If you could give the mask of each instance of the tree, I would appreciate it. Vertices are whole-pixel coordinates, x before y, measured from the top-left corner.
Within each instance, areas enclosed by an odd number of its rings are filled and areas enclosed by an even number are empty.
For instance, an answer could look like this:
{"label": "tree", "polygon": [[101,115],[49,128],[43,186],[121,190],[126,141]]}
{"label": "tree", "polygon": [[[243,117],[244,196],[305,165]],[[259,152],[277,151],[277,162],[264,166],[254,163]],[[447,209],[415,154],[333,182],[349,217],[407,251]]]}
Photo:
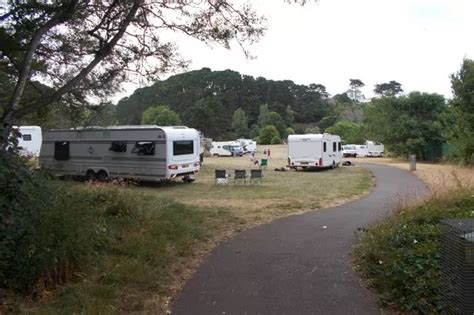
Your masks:
{"label": "tree", "polygon": [[276,112],[269,112],[267,116],[267,118],[265,122],[265,125],[271,125],[275,127],[278,131],[279,132],[279,136],[284,137],[286,136],[286,130],[287,126],[283,118]]}
{"label": "tree", "polygon": [[444,125],[449,139],[449,142],[452,146],[452,154],[455,159],[465,163],[474,163],[474,60],[465,59],[462,64],[461,69],[456,73],[451,76],[451,81],[454,97],[450,104],[451,106],[448,113],[449,118]]}
{"label": "tree", "polygon": [[413,92],[406,96],[374,99],[365,109],[364,116],[364,121],[367,128],[367,137],[371,140],[379,141],[385,144],[388,150],[396,155],[405,157],[411,154],[415,154],[421,159],[425,159],[430,158],[430,151],[437,150],[444,141],[443,134],[443,129],[440,120],[440,114],[446,110],[446,104],[443,96],[436,94]]}
{"label": "tree", "polygon": [[317,134],[321,133],[320,128],[316,126],[311,128],[306,128],[305,130],[305,134]]}
{"label": "tree", "polygon": [[269,105],[265,104],[260,106],[259,114],[258,119],[258,124],[260,127],[264,127],[267,124],[269,111],[268,106]]}
{"label": "tree", "polygon": [[157,106],[153,107],[149,107],[144,113],[143,111],[142,119],[141,123],[145,125],[171,126],[178,126],[182,124],[181,120],[178,114],[170,109],[166,106]]}
{"label": "tree", "polygon": [[273,138],[278,137],[280,136],[277,129],[276,130],[275,126],[269,125],[267,125],[260,130],[259,137],[259,143],[262,144],[271,144]]}
{"label": "tree", "polygon": [[249,133],[248,122],[248,118],[245,112],[245,111],[240,108],[238,108],[234,113],[232,117],[232,128],[235,133],[236,133],[237,137],[248,137]]}
{"label": "tree", "polygon": [[288,127],[286,130],[286,134],[289,135],[295,134],[295,130],[291,127]]}
{"label": "tree", "polygon": [[[248,6],[238,7],[228,1],[209,1],[196,5],[191,2],[146,1],[142,0],[117,1],[63,0],[59,1],[10,1],[0,19],[5,27],[0,30],[0,41],[2,45],[2,57],[0,69],[15,78],[15,86],[8,102],[4,104],[2,112],[2,151],[6,148],[11,127],[19,117],[55,102],[63,101],[71,105],[81,105],[91,98],[103,99],[118,89],[119,85],[129,74],[133,73],[152,80],[158,75],[187,65],[179,56],[175,44],[164,40],[162,34],[167,31],[180,32],[205,42],[218,43],[229,49],[231,41],[236,40],[247,54],[246,43],[252,43],[260,38],[264,32],[263,19]],[[21,107],[21,101],[26,86],[36,87],[31,78],[41,77],[45,82],[51,82],[51,91]]]}
{"label": "tree", "polygon": [[387,96],[385,97],[395,96],[403,92],[402,85],[396,81],[391,80],[393,81],[391,81],[387,83],[376,84],[374,89],[374,93],[380,96]]}
{"label": "tree", "polygon": [[286,111],[285,119],[287,126],[292,126],[294,122],[295,114],[295,113],[290,105],[287,105],[286,110]]}
{"label": "tree", "polygon": [[366,85],[359,79],[350,79],[350,85],[349,83],[350,88],[346,94],[347,94],[349,98],[353,101],[359,101],[365,98],[360,89]]}
{"label": "tree", "polygon": [[364,143],[366,139],[365,134],[365,129],[363,124],[359,124],[348,121],[339,121],[334,125],[326,129],[326,132],[340,136],[342,140],[342,143],[347,144],[360,144]]}

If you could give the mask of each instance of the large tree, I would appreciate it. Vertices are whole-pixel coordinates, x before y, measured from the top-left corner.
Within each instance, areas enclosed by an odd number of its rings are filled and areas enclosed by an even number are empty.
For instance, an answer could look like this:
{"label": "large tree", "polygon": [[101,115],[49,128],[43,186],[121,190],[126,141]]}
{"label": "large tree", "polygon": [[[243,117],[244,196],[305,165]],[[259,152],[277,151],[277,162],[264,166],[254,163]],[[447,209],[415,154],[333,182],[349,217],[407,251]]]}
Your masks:
{"label": "large tree", "polygon": [[[7,146],[6,140],[12,124],[21,116],[58,101],[62,101],[70,106],[82,105],[91,99],[102,99],[117,91],[119,84],[130,74],[138,74],[143,78],[152,79],[165,72],[182,67],[186,64],[179,56],[175,43],[166,41],[168,32],[179,32],[206,42],[218,43],[228,48],[234,40],[246,51],[247,46],[260,38],[264,31],[264,19],[256,14],[248,5],[238,6],[228,1],[204,1],[199,4],[189,1],[108,0],[104,1],[73,0],[43,1],[11,1],[6,6],[6,11],[0,17],[3,26],[0,30],[0,41],[2,45],[2,57],[0,61],[0,70],[14,78],[14,90],[2,110],[2,151]],[[29,102],[21,102],[26,85],[35,88],[36,77],[52,86],[52,90]]]}
{"label": "large tree", "polygon": [[374,93],[381,96],[395,96],[403,92],[402,85],[396,81],[392,81],[385,83],[376,84],[374,89]]}
{"label": "large tree", "polygon": [[452,145],[452,154],[454,158],[464,163],[470,163],[474,164],[474,60],[465,59],[459,71],[451,76],[451,80],[454,97],[451,104],[445,126],[448,134],[450,144]]}
{"label": "large tree", "polygon": [[181,120],[178,114],[170,109],[166,106],[153,106],[155,107],[150,107],[145,111],[143,112],[142,117],[142,124],[147,125],[170,126],[177,126],[182,124]]}
{"label": "large tree", "polygon": [[245,111],[240,108],[239,108],[233,113],[232,120],[232,128],[235,133],[237,137],[248,137],[249,133],[248,120],[248,118],[245,112]]}

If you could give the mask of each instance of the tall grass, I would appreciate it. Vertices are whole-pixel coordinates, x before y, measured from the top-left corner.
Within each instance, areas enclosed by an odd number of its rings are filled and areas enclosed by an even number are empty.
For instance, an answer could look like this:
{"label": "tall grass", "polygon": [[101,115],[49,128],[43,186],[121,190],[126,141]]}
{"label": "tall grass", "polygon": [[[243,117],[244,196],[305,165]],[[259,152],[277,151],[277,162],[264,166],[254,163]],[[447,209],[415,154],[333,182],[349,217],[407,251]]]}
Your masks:
{"label": "tall grass", "polygon": [[423,204],[401,207],[394,215],[371,227],[364,233],[360,242],[354,251],[354,261],[357,268],[368,281],[369,285],[379,293],[382,300],[386,305],[405,312],[428,313],[438,313],[442,311],[440,296],[440,265],[439,224],[442,219],[453,218],[474,218],[474,190],[470,188],[465,188],[448,194],[434,196]]}
{"label": "tall grass", "polygon": [[[0,313],[31,311],[42,313],[102,313],[143,311],[164,312],[168,298],[176,288],[172,288],[175,278],[183,275],[186,260],[192,259],[202,246],[220,230],[228,229],[228,225],[239,225],[240,221],[232,218],[227,211],[198,209],[154,196],[148,195],[118,187],[70,184],[49,179],[21,168],[22,172],[17,177],[6,168],[0,173],[0,183],[4,189],[1,200],[2,218],[0,257],[0,291],[7,292],[8,299],[0,297]],[[28,303],[25,295],[33,298],[33,303]]]}

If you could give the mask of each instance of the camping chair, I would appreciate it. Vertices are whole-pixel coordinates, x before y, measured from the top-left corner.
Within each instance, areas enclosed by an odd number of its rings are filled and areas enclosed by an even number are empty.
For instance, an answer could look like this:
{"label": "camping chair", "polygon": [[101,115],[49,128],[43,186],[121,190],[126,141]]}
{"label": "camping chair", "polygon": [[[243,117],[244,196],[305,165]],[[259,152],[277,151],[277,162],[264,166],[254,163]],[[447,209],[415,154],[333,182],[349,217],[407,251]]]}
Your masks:
{"label": "camping chair", "polygon": [[251,170],[250,171],[250,180],[251,184],[253,180],[255,182],[258,181],[260,185],[262,182],[263,174],[261,169],[253,169]]}
{"label": "camping chair", "polygon": [[236,181],[244,182],[242,183],[246,184],[246,179],[247,177],[246,170],[235,170],[234,173],[234,185],[238,182]]}
{"label": "camping chair", "polygon": [[228,183],[228,176],[226,172],[226,170],[217,170],[216,168],[215,173],[215,184],[224,184],[224,185]]}
{"label": "camping chair", "polygon": [[262,169],[267,167],[268,165],[268,160],[266,159],[261,159],[260,165],[260,169],[261,167]]}

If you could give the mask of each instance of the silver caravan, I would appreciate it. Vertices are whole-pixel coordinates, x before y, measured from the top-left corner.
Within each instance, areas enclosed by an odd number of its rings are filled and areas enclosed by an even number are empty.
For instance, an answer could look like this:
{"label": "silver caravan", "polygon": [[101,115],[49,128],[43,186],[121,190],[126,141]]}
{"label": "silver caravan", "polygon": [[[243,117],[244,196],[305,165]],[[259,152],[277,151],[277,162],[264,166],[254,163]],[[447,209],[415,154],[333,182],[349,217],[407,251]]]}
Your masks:
{"label": "silver caravan", "polygon": [[40,162],[43,168],[51,171],[57,175],[75,175],[101,179],[113,177],[130,178],[148,181],[171,179],[182,176],[184,180],[189,178],[200,171],[200,137],[197,130],[185,127],[160,127],[153,125],[149,126],[133,126],[91,127],[76,129],[61,129],[48,131],[44,135],[40,156]]}

